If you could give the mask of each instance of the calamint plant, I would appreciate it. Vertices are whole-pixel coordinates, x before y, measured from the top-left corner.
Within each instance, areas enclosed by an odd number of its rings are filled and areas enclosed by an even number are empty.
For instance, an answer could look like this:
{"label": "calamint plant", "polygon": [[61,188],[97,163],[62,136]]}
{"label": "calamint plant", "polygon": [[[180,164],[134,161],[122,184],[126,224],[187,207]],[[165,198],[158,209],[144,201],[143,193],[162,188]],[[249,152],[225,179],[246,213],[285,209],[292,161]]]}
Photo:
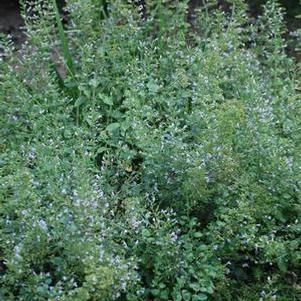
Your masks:
{"label": "calamint plant", "polygon": [[300,66],[294,57],[287,54],[288,38],[283,9],[277,1],[263,1],[262,13],[257,19],[251,16],[247,2],[240,0],[223,1],[223,5],[217,5],[217,1],[206,0],[192,15],[186,0],[163,1],[151,0],[141,1],[140,8],[132,1],[68,0],[66,6],[68,24],[62,23],[55,1],[38,1],[23,6],[25,25],[26,41],[18,53],[9,39],[1,36],[0,86],[0,301],[134,301],[157,300],[192,301],[211,300],[218,301],[301,300],[301,127]]}

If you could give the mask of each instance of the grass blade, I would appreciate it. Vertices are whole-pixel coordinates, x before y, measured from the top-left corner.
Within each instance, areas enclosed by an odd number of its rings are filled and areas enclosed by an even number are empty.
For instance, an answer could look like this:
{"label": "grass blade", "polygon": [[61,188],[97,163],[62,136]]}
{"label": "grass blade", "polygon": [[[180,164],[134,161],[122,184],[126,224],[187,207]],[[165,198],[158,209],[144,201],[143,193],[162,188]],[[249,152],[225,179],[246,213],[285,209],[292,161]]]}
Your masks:
{"label": "grass blade", "polygon": [[66,34],[65,34],[63,26],[58,8],[56,1],[57,0],[52,0],[53,5],[55,13],[55,16],[59,34],[59,36],[62,46],[63,51],[63,55],[65,60],[68,73],[73,77],[74,77],[75,73],[73,61],[68,44],[68,42]]}

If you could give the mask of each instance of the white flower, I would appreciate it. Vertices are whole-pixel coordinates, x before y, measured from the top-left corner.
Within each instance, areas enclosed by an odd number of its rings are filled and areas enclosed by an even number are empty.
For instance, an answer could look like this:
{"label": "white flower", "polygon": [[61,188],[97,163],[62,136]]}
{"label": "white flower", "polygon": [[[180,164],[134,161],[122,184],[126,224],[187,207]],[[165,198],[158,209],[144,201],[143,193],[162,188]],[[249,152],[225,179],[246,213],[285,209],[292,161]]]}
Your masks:
{"label": "white flower", "polygon": [[41,219],[42,220],[39,220],[38,224],[41,228],[42,229],[46,232],[48,231],[48,229],[47,225],[45,221]]}

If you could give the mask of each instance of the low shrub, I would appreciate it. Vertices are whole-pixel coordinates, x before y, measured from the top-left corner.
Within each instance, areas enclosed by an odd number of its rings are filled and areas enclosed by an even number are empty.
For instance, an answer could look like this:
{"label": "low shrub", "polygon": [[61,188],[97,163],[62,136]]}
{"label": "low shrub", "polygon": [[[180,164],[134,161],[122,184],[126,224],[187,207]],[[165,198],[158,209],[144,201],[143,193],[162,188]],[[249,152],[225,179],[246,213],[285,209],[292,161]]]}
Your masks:
{"label": "low shrub", "polygon": [[126,1],[68,0],[67,5],[69,23],[64,34],[52,4],[37,1],[33,6],[34,14],[25,16],[27,41],[17,55],[8,39],[2,38],[3,52],[0,62],[0,132],[2,138],[0,144],[0,200],[0,300],[61,300],[65,301],[146,300],[247,300],[301,300],[300,184],[301,138],[300,65],[286,53],[284,11],[276,1],[266,1],[260,18],[252,19],[243,0],[228,0],[229,10],[225,11],[213,1],[208,0],[197,10],[191,24],[187,22],[187,1],[146,1],[146,15],[141,19],[141,9]]}

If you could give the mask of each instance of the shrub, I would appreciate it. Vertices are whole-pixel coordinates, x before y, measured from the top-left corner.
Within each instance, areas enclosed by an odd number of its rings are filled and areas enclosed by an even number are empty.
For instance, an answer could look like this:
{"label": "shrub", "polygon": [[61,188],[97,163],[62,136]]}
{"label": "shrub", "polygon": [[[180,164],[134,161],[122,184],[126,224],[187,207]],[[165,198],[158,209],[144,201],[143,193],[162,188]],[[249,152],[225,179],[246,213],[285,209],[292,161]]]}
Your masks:
{"label": "shrub", "polygon": [[133,4],[123,1],[68,0],[69,23],[63,34],[53,5],[38,1],[32,8],[35,12],[32,17],[25,16],[27,41],[17,55],[8,39],[2,38],[4,52],[1,59],[0,108],[1,157],[0,162],[1,187],[0,228],[0,300],[134,300],[297,300],[301,299],[300,206],[300,118],[301,110],[298,63],[286,54],[285,25],[283,21],[283,10],[276,1],[267,0],[262,16],[255,20],[248,15],[247,6],[242,0],[228,0],[229,12],[215,5],[215,1],[206,1],[197,12],[192,24],[187,23],[187,1],[146,1],[148,15],[143,20]]}

